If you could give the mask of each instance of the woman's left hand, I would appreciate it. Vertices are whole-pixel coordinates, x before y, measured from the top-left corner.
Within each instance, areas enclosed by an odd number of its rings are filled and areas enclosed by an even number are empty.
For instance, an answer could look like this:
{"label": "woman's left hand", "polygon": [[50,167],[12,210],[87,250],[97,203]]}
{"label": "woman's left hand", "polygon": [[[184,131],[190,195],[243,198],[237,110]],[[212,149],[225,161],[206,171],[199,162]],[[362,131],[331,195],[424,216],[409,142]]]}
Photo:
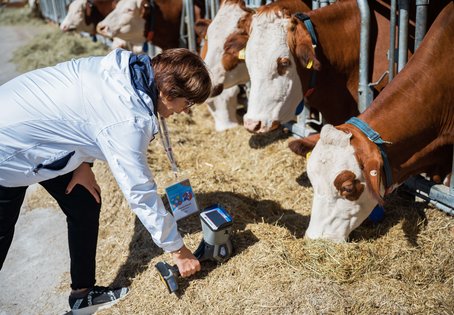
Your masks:
{"label": "woman's left hand", "polygon": [[66,194],[69,194],[76,185],[79,184],[86,188],[93,196],[98,204],[101,202],[101,190],[98,184],[97,184],[95,176],[91,169],[90,165],[84,162],[75,170],[74,170],[72,178],[66,189]]}

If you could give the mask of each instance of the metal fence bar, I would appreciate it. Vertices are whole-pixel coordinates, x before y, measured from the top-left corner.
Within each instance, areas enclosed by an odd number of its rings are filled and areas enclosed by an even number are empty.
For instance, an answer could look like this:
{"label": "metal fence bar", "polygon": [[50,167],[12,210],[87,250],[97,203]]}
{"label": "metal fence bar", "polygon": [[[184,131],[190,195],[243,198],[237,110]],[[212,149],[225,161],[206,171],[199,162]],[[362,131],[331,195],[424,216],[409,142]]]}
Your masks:
{"label": "metal fence bar", "polygon": [[409,0],[398,0],[399,18],[399,27],[398,46],[399,44],[398,51],[398,72],[400,72],[407,63],[408,49],[408,34],[409,12]]}
{"label": "metal fence bar", "polygon": [[373,94],[368,82],[369,74],[369,48],[370,36],[369,32],[370,28],[370,11],[369,6],[366,0],[357,0],[358,7],[360,11],[361,20],[360,39],[360,50],[359,73],[358,100],[358,107],[360,112],[363,112],[369,105],[373,99]]}
{"label": "metal fence bar", "polygon": [[390,47],[388,51],[389,68],[388,69],[389,76],[388,77],[388,82],[390,82],[394,77],[395,72],[396,42],[396,14],[397,0],[391,0],[390,15]]}
{"label": "metal fence bar", "polygon": [[425,35],[427,30],[427,15],[429,0],[416,0],[416,19],[415,40],[415,51],[419,46]]}

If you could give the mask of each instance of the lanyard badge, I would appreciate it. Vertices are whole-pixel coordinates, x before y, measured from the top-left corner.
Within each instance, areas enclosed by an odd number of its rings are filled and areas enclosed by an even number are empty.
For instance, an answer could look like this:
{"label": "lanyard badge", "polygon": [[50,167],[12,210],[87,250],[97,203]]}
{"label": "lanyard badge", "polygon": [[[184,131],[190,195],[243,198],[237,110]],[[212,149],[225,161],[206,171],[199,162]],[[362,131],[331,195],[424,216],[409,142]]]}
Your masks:
{"label": "lanyard badge", "polygon": [[[173,214],[176,220],[178,220],[190,215],[198,211],[198,207],[192,187],[188,179],[183,179],[172,184],[166,187],[165,190],[168,201]],[[178,180],[178,174],[179,170],[172,150],[168,129],[166,123],[165,118],[159,115],[159,129],[163,146],[166,153],[176,180]]]}

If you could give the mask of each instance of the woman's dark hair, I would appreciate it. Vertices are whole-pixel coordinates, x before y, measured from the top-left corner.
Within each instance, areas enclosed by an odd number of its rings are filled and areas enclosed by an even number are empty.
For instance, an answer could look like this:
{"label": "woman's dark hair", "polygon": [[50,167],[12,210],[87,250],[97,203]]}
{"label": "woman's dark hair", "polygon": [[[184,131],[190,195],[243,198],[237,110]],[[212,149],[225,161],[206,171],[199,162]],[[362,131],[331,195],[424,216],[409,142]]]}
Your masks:
{"label": "woman's dark hair", "polygon": [[211,82],[209,73],[204,62],[199,56],[185,48],[177,48],[175,49],[167,49],[153,58],[151,62],[153,69],[158,90],[165,96],[174,98],[183,97],[191,102],[198,103],[203,103],[209,97],[211,90]]}

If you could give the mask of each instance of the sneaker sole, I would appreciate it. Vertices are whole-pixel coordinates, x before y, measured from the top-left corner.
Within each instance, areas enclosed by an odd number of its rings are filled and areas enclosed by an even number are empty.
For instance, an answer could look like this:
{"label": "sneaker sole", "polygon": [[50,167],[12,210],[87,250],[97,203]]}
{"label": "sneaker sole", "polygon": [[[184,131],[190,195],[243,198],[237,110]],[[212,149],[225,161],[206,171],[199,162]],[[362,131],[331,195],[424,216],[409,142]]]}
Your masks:
{"label": "sneaker sole", "polygon": [[71,310],[70,314],[79,315],[90,315],[100,310],[110,308],[121,300],[125,298],[129,293],[129,290],[128,292],[119,298],[113,301],[102,304],[89,306],[84,308],[80,309]]}

